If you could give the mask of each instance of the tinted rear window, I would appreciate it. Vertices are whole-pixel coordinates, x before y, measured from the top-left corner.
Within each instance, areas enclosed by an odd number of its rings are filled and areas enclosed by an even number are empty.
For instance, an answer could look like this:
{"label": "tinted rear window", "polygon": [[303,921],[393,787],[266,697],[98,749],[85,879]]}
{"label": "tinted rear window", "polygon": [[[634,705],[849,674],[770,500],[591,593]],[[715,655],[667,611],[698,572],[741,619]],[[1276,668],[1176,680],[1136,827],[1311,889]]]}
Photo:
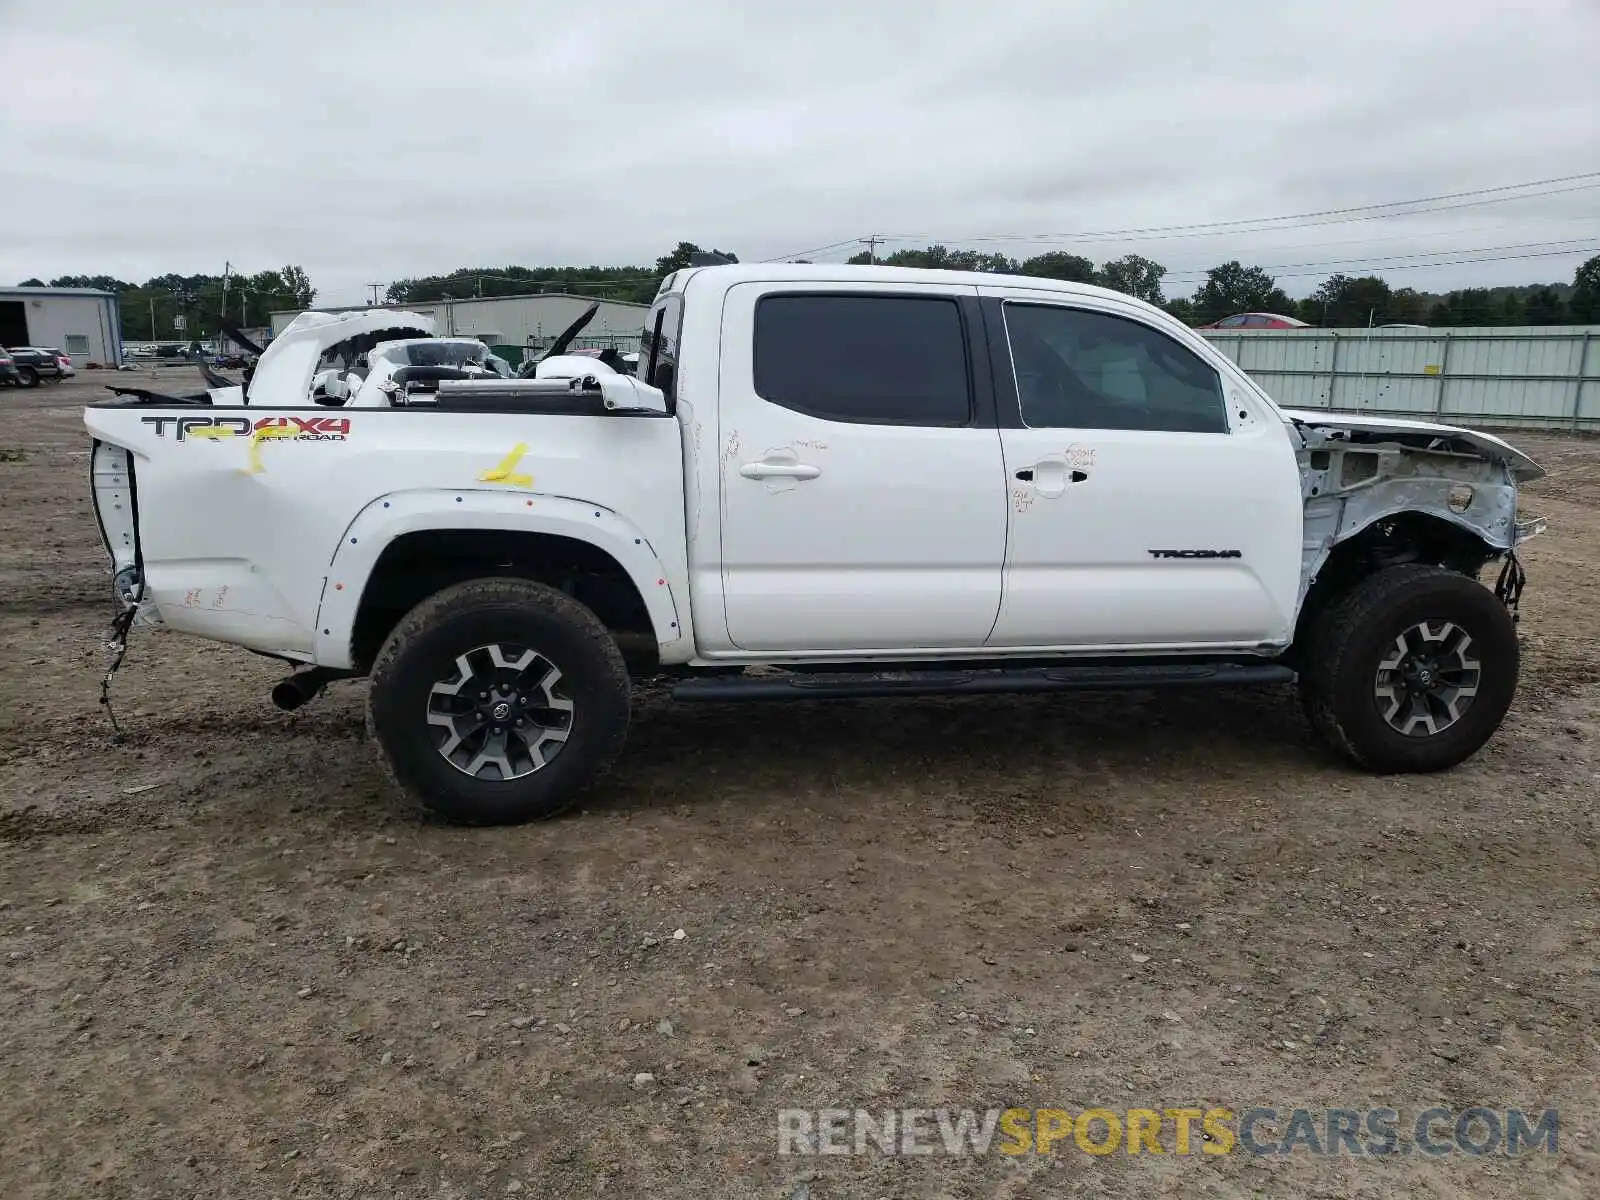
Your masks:
{"label": "tinted rear window", "polygon": [[764,296],[755,310],[754,389],[767,401],[827,420],[859,423],[961,426],[971,422],[972,408],[965,341],[959,306],[952,298],[929,297],[796,294]]}

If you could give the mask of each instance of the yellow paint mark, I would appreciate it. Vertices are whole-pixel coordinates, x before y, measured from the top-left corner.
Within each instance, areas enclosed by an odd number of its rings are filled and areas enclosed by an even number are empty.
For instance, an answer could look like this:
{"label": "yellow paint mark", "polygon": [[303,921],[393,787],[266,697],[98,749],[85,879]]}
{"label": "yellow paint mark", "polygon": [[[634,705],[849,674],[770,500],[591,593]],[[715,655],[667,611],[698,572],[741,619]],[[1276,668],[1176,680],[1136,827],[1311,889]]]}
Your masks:
{"label": "yellow paint mark", "polygon": [[230,426],[207,426],[205,427],[193,427],[188,430],[187,436],[191,438],[202,438],[213,439],[230,438],[236,436],[237,430]]}
{"label": "yellow paint mark", "polygon": [[267,426],[256,429],[252,435],[249,456],[249,466],[243,473],[251,475],[263,473],[264,467],[260,455],[260,444],[266,440],[292,439],[298,434],[296,430],[288,426]]}
{"label": "yellow paint mark", "polygon": [[531,487],[534,483],[531,475],[513,473],[528,449],[527,444],[519,442],[513,448],[496,467],[480,473],[477,479],[481,482],[505,484],[514,487]]}
{"label": "yellow paint mark", "polygon": [[1441,374],[1441,364],[1426,364],[1423,369],[1425,375],[1435,376]]}

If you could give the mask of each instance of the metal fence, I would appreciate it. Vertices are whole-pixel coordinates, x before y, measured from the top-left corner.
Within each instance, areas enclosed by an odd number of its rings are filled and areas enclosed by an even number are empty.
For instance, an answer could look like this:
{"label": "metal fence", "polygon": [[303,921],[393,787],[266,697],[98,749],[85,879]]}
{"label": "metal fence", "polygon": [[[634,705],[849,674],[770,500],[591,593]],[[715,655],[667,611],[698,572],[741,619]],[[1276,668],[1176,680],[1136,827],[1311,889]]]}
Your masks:
{"label": "metal fence", "polygon": [[1450,423],[1509,426],[1576,431],[1600,431],[1600,326],[1425,329],[1305,329],[1274,331],[1204,331],[1203,336],[1234,360],[1282,406],[1438,420]]}

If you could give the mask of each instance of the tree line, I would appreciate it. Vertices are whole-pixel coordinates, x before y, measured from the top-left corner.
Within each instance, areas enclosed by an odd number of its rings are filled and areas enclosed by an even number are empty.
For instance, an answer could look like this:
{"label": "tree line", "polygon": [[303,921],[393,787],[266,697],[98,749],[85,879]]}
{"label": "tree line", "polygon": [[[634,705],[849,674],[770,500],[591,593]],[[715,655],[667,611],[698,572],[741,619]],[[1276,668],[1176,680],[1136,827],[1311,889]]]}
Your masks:
{"label": "tree line", "polygon": [[[1168,272],[1162,264],[1133,253],[1101,263],[1066,251],[1054,251],[1021,260],[999,253],[934,245],[875,257],[863,251],[848,263],[987,272],[1066,280],[1102,286],[1154,303],[1190,325],[1208,324],[1235,313],[1257,311],[1274,312],[1328,328],[1407,323],[1434,326],[1546,325],[1600,323],[1600,255],[1579,266],[1572,281],[1458,290],[1438,294],[1392,285],[1380,276],[1332,274],[1305,299],[1291,299],[1266,268],[1229,260],[1210,269],[1191,297],[1165,298],[1162,283]],[[400,280],[387,288],[391,304],[545,291],[566,291],[603,298],[648,303],[663,277],[686,266],[701,248],[683,241],[649,266],[525,267],[464,267],[446,275]],[[736,254],[712,251],[736,262]]]}
{"label": "tree line", "polygon": [[[1280,313],[1318,326],[1346,328],[1388,324],[1443,326],[1600,324],[1600,254],[1581,264],[1570,282],[1460,289],[1440,294],[1393,286],[1381,276],[1333,274],[1304,299],[1290,298],[1266,268],[1234,260],[1212,267],[1190,297],[1165,298],[1161,284],[1168,272],[1162,264],[1133,253],[1102,262],[1065,251],[1054,251],[1021,260],[999,253],[934,245],[875,257],[863,251],[848,263],[987,272],[1066,280],[1102,286],[1154,303],[1190,325],[1208,324],[1235,313],[1257,311]],[[387,286],[387,303],[410,304],[547,291],[642,303],[652,300],[662,279],[707,251],[686,240],[647,266],[464,267],[443,275],[401,279]],[[168,274],[135,285],[104,275],[58,277],[49,286],[98,288],[118,294],[124,338],[173,340],[173,317],[186,316],[188,337],[206,337],[220,331],[224,293],[222,276]],[[302,267],[293,265],[229,278],[226,319],[239,326],[266,324],[269,312],[311,307],[317,292]],[[708,252],[737,263],[737,255],[715,249]],[[44,286],[40,279],[28,279],[22,286]]]}
{"label": "tree line", "polygon": [[1068,280],[1110,288],[1158,305],[1191,325],[1208,324],[1239,312],[1273,312],[1329,328],[1405,323],[1438,326],[1552,325],[1600,323],[1600,255],[1579,266],[1571,282],[1455,290],[1444,294],[1422,292],[1410,287],[1394,288],[1381,276],[1333,274],[1303,300],[1291,299],[1266,269],[1232,260],[1211,268],[1191,297],[1164,298],[1162,287],[1166,267],[1134,253],[1096,265],[1090,258],[1059,251],[1019,260],[1001,254],[937,246],[899,251],[874,259],[864,252],[848,261],[920,268],[968,270]]}
{"label": "tree line", "polygon": [[[317,294],[303,268],[290,264],[280,269],[230,275],[225,294],[222,275],[159,275],[137,285],[108,275],[69,275],[51,279],[47,285],[39,278],[24,280],[20,286],[38,286],[92,288],[117,294],[122,334],[126,340],[181,342],[216,335],[224,320],[238,327],[266,325],[271,311],[310,308]],[[174,318],[184,316],[186,330],[177,332]]]}

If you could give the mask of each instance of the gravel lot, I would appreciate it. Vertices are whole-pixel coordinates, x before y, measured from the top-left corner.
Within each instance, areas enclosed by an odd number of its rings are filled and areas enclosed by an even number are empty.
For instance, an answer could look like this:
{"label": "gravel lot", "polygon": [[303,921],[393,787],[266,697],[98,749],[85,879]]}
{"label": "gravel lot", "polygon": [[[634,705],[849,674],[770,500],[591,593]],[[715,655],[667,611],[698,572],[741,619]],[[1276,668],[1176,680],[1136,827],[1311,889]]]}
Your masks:
{"label": "gravel lot", "polygon": [[[1479,757],[1446,776],[1384,779],[1355,775],[1322,756],[1287,690],[1188,696],[1043,697],[718,708],[642,696],[626,757],[582,813],[547,825],[472,832],[429,823],[386,790],[362,729],[363,686],[343,683],[295,715],[269,705],[278,665],[227,647],[143,632],[113,690],[128,737],[115,745],[96,700],[108,603],[79,408],[108,378],[86,374],[71,384],[1,394],[0,482],[0,1196],[276,1196],[989,1197],[1309,1194],[1328,1197],[1600,1195],[1600,831],[1600,443],[1517,436],[1553,473],[1531,492],[1553,529],[1529,548],[1523,688],[1505,729]],[[1478,1157],[1152,1156],[778,1157],[777,1110],[826,1107],[1189,1106],[1560,1107],[1560,1153]]]}

